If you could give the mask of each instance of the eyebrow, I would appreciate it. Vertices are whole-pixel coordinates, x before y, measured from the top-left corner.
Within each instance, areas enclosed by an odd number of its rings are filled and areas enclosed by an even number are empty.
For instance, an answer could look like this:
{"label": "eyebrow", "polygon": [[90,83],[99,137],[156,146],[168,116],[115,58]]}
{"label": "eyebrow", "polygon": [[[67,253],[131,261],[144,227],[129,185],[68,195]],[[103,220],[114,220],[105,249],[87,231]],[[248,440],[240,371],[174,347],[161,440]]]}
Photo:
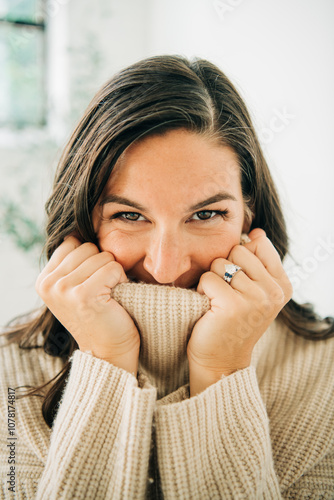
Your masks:
{"label": "eyebrow", "polygon": [[144,206],[125,197],[114,194],[110,194],[101,200],[100,205],[101,206],[102,206],[109,203],[116,203],[133,207],[141,211],[145,211],[146,210]]}
{"label": "eyebrow", "polygon": [[228,200],[237,201],[237,200],[233,195],[229,193],[224,191],[221,191],[216,194],[212,196],[207,199],[200,202],[190,207],[191,212],[192,211],[197,210],[210,204],[218,202],[224,200]]}
{"label": "eyebrow", "polygon": [[[125,197],[114,194],[110,194],[101,200],[100,206],[110,203],[116,203],[129,206],[137,209],[141,211],[149,212],[144,206],[137,202],[131,200]],[[237,201],[237,199],[231,194],[225,191],[220,191],[214,195],[189,207],[189,211],[194,211],[204,207],[210,204],[218,202],[224,200],[228,200]]]}

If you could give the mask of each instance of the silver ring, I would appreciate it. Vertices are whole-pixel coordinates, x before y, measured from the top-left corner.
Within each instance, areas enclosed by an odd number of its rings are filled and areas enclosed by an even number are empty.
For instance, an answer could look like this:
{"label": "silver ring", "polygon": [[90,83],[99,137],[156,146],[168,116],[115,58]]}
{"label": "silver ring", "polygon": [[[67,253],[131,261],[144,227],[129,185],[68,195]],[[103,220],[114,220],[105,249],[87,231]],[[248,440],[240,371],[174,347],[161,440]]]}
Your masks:
{"label": "silver ring", "polygon": [[241,267],[233,264],[225,264],[225,273],[223,277],[224,280],[228,283],[230,283],[232,279],[237,272],[241,270]]}

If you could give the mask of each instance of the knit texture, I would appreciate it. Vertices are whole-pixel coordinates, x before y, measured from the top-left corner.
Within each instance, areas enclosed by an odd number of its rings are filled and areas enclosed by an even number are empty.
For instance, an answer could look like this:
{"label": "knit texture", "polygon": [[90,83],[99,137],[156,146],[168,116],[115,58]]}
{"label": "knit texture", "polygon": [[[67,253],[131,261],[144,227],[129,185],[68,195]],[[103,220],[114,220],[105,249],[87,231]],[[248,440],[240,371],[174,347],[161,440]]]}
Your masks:
{"label": "knit texture", "polygon": [[[113,295],[130,313],[137,324],[141,337],[140,367],[137,379],[129,373],[89,354],[77,351],[72,356],[70,373],[52,430],[47,427],[41,415],[41,398],[31,397],[15,400],[15,435],[10,437],[8,426],[8,389],[23,385],[39,385],[57,374],[62,366],[61,360],[48,355],[41,349],[22,350],[15,344],[0,348],[1,405],[0,410],[0,499],[144,499],[149,498],[180,499],[334,499],[334,339],[313,342],[297,336],[276,320],[255,346],[250,366],[220,380],[195,397],[189,398],[188,374],[186,361],[186,343],[194,324],[209,306],[208,299],[194,291],[155,285],[126,283],[114,288]],[[15,495],[9,491],[9,443],[13,441],[15,436]]]}
{"label": "knit texture", "polygon": [[124,283],[115,287],[112,292],[112,297],[124,307],[135,320],[140,334],[141,344],[139,366],[139,370],[146,375],[150,381],[157,389],[159,398],[174,391],[189,380],[189,369],[186,351],[188,341],[194,325],[203,314],[209,310],[210,304],[207,297],[194,291],[176,287],[160,286],[141,283]]}

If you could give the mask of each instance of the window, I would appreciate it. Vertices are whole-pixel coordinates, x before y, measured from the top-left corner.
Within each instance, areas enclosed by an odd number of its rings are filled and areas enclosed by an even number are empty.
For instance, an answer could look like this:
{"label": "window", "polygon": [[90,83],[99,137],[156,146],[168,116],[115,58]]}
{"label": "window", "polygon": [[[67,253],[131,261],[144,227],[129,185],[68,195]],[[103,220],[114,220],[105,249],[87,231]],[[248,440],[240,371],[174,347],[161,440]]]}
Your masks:
{"label": "window", "polygon": [[39,127],[45,125],[46,115],[45,67],[45,11],[42,0],[0,0],[0,71],[1,75],[0,84],[0,127],[4,126],[19,129],[31,126]]}

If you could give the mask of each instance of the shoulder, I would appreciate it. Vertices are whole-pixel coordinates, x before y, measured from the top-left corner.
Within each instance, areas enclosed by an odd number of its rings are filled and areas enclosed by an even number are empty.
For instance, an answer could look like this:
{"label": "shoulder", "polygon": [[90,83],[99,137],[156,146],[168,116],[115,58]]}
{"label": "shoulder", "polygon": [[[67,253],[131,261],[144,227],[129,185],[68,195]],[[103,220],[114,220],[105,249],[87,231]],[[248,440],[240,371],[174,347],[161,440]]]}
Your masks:
{"label": "shoulder", "polygon": [[31,386],[33,387],[41,385],[55,376],[63,368],[63,361],[59,358],[53,357],[45,353],[42,347],[30,348],[22,348],[15,342],[8,343],[5,336],[0,336],[0,379],[1,397],[6,396],[9,388],[15,388],[21,386]]}
{"label": "shoulder", "polygon": [[[312,340],[306,339],[296,334],[280,321],[276,320],[263,336],[255,347],[252,363],[256,368],[259,383],[261,390],[265,395],[266,399],[288,401],[294,404],[302,400],[304,404],[315,404],[320,396],[334,409],[334,338],[323,340]],[[332,397],[332,403],[329,402]]]}
{"label": "shoulder", "polygon": [[[307,339],[295,333],[281,321],[276,319],[262,337],[255,347],[254,359],[256,364],[260,365],[264,363],[267,365],[273,364],[287,367],[290,361],[296,368],[312,364],[313,370],[322,369],[333,369],[334,341],[334,337],[322,340],[315,340]],[[315,363],[318,359],[322,363]]]}
{"label": "shoulder", "polygon": [[316,464],[321,464],[331,470],[333,466],[332,458],[334,450],[334,338],[323,340],[309,340],[297,335],[285,325],[276,320],[267,331],[256,346],[254,360],[260,392],[269,418],[271,439],[275,466],[281,481],[292,483],[298,480],[300,474],[312,470]]}

